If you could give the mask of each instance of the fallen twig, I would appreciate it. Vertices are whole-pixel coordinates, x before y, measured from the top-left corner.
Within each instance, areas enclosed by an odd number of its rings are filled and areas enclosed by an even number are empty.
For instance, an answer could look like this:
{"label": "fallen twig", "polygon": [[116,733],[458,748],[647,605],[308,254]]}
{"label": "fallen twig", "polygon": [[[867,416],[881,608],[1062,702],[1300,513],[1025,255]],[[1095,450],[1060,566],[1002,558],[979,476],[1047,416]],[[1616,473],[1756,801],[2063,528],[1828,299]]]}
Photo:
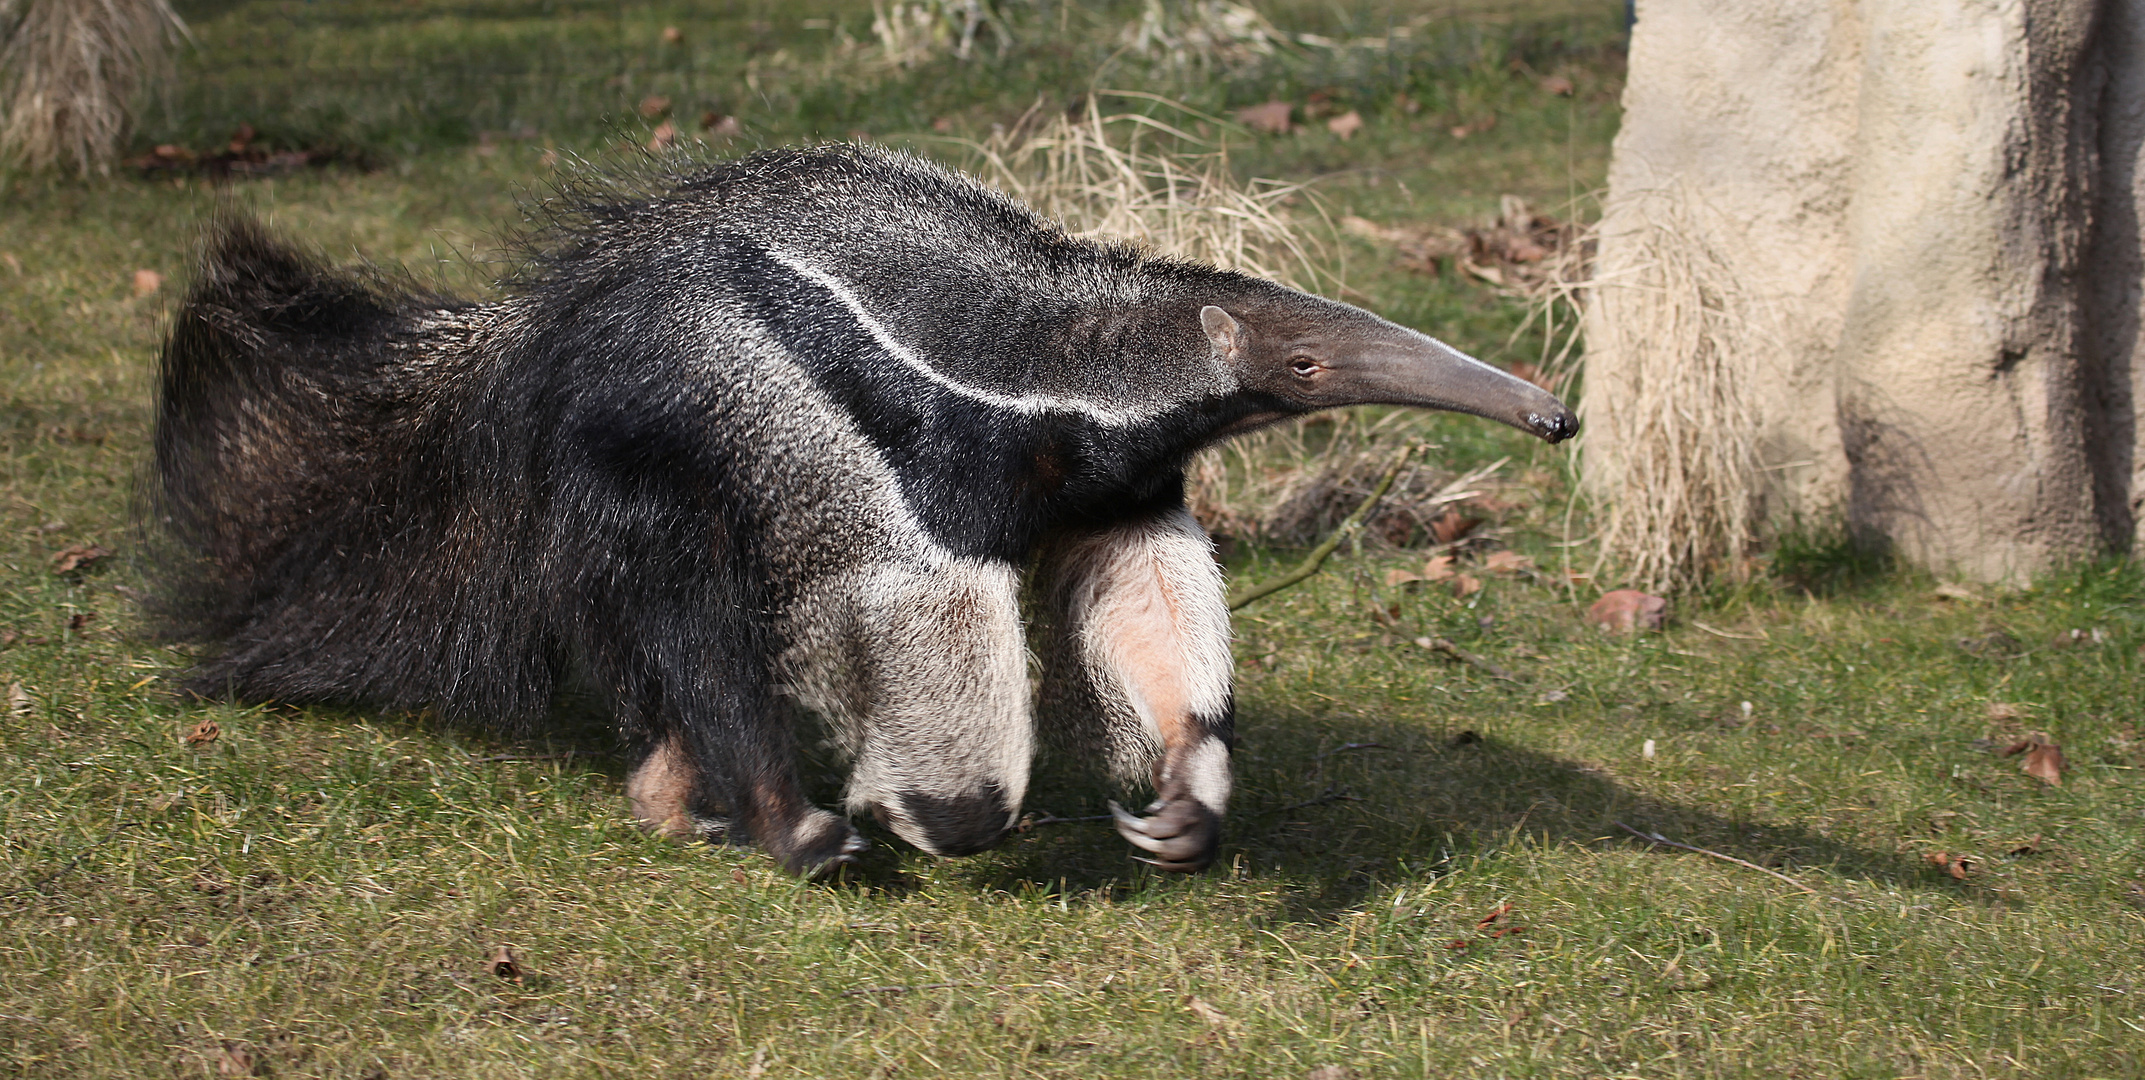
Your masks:
{"label": "fallen twig", "polygon": [[122,821],[111,826],[105,834],[81,848],[67,863],[46,876],[31,883],[29,887],[31,891],[42,893],[44,888],[70,872],[90,853],[111,840],[125,829],[145,824],[140,821]]}
{"label": "fallen twig", "polygon": [[1346,792],[1330,789],[1318,797],[1279,808],[1265,813],[1270,814],[1284,814],[1295,810],[1342,801],[1362,802],[1364,799]]}
{"label": "fallen twig", "polygon": [[1704,855],[1766,874],[1810,895],[1825,899],[1834,899],[1792,878],[1766,867],[1722,853],[1668,840],[1658,834],[1642,832],[1619,820],[1614,823],[1636,836],[1649,842]]}
{"label": "fallen twig", "polygon": [[1330,755],[1353,751],[1375,749],[1384,750],[1395,749],[1379,743],[1371,742],[1356,743],[1352,742],[1343,744],[1330,750],[1320,752],[1314,756],[1314,760],[1322,760]]}
{"label": "fallen twig", "polygon": [[1015,832],[1024,832],[1036,827],[1059,824],[1104,822],[1113,820],[1113,815],[1104,814],[1098,815],[1059,817],[1061,816],[1023,817],[1015,826]]}
{"label": "fallen twig", "polygon": [[956,982],[907,985],[893,985],[858,988],[842,992],[841,997],[849,997],[882,994],[898,994],[926,990],[956,988],[973,988],[999,990],[1050,988],[1048,984],[987,984]]}
{"label": "fallen twig", "polygon": [[1440,636],[1415,638],[1414,644],[1430,650],[1444,653],[1462,662],[1480,669],[1495,678],[1513,682],[1523,681],[1511,673],[1488,661],[1463,649],[1450,640]]}
{"label": "fallen twig", "polygon": [[1316,574],[1326,560],[1342,542],[1359,529],[1369,513],[1387,493],[1416,448],[1411,444],[1404,448],[1371,492],[1348,517],[1292,570],[1278,578],[1262,584],[1247,586],[1230,594],[1228,604],[1230,611],[1238,610],[1266,596],[1296,584]]}
{"label": "fallen twig", "polygon": [[1724,630],[1716,628],[1696,620],[1690,620],[1690,625],[1702,631],[1719,637],[1738,640],[1750,640],[1769,641],[1769,634],[1762,629],[1755,633],[1743,633]]}

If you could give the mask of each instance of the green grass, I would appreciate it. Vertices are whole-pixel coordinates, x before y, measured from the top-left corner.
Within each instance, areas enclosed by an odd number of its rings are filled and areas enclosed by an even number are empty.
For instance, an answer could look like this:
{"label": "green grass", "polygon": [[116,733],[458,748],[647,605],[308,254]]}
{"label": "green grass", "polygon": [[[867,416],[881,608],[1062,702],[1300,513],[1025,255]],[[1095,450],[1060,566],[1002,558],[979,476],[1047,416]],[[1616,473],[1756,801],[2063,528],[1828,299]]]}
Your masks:
{"label": "green grass", "polygon": [[[1683,600],[1667,634],[1608,638],[1580,621],[1591,594],[1493,574],[1469,601],[1382,585],[1421,554],[1342,550],[1323,575],[1239,614],[1240,785],[1221,866],[1195,879],[1149,875],[1105,825],[1046,824],[978,858],[944,862],[880,841],[862,873],[838,887],[794,883],[750,851],[677,847],[645,837],[625,821],[618,763],[585,716],[550,741],[518,743],[400,715],[183,703],[168,693],[184,651],[143,640],[123,588],[140,585],[126,506],[146,445],[149,365],[196,226],[221,197],[235,197],[338,256],[358,252],[472,289],[519,190],[542,188],[541,145],[600,151],[609,133],[572,126],[493,150],[460,135],[517,119],[484,93],[449,89],[431,106],[445,119],[365,172],[326,170],[230,187],[121,180],[84,187],[11,177],[0,210],[0,330],[0,635],[0,691],[20,682],[29,707],[0,721],[0,1073],[25,1076],[215,1076],[241,1053],[274,1077],[1303,1076],[1336,1065],[1356,1076],[2145,1076],[2145,791],[2145,573],[2128,563],[2078,567],[2023,592],[1941,600],[1932,580],[1880,567],[1818,530],[1783,548],[1781,576]],[[1614,115],[1615,64],[1581,48],[1562,51],[1583,92],[1554,98],[1506,61],[1574,25],[1567,15],[1527,13],[1478,25],[1479,50],[1402,69],[1411,95],[1497,102],[1499,126],[1456,142],[1431,114],[1367,108],[1360,136],[1231,137],[1246,174],[1314,176],[1334,211],[1390,220],[1464,221],[1510,190],[1547,202],[1599,183]],[[799,73],[748,142],[842,134],[846,123],[923,143],[940,114],[972,134],[1032,101],[1042,49],[925,73],[828,76],[800,23],[818,8],[739,7],[739,34],[690,31],[706,73],[787,48]],[[1513,455],[1499,530],[1553,576],[1565,551],[1567,455],[1468,418],[1424,417],[1447,468]],[[1519,326],[1513,303],[1467,284],[1396,274],[1359,246],[1347,276],[1366,304],[1489,355]],[[350,17],[350,41],[451,54],[459,33],[434,7],[321,2],[190,9],[205,42],[245,41],[247,19]],[[489,13],[563,49],[617,7],[457,5],[464,24]],[[1069,762],[1045,762],[1028,809],[1039,815],[1092,815],[1112,793]],[[2048,788],[1993,751],[2030,729],[2048,732],[2071,758],[2064,786]],[[1724,860],[1638,843],[1617,822],[1779,870],[1820,895]],[[53,552],[94,540],[119,554],[75,577],[51,572]],[[248,115],[192,84],[178,92],[206,131]],[[1411,644],[1446,636],[1521,679],[1510,683]],[[1270,577],[1300,553],[1250,548],[1229,568],[1237,581]],[[1348,12],[1305,7],[1284,25],[1337,35]],[[1058,91],[1092,58],[1093,28],[1074,35]],[[1264,99],[1260,86],[1219,81],[1207,107]],[[504,942],[526,969],[518,983],[483,970]],[[1267,87],[1341,79],[1306,67],[1270,72]],[[1398,91],[1386,72],[1359,73],[1362,101]],[[134,270],[170,276],[155,296],[129,295]],[[1938,851],[1972,860],[1960,881],[1926,859]],[[662,8],[633,5],[627,19],[659,29]],[[221,734],[197,746],[184,736],[204,719]],[[423,34],[376,21],[404,9]]]}

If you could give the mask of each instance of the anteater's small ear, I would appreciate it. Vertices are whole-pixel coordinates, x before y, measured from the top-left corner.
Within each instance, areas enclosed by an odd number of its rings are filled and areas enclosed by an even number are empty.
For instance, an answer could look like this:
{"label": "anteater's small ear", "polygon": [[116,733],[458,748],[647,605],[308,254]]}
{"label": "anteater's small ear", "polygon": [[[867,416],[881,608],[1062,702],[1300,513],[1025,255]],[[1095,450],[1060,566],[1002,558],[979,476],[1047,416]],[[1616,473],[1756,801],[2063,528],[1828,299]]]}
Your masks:
{"label": "anteater's small ear", "polygon": [[1243,330],[1235,318],[1218,306],[1208,305],[1201,309],[1200,316],[1203,327],[1218,354],[1227,359],[1235,360],[1241,356],[1244,349]]}

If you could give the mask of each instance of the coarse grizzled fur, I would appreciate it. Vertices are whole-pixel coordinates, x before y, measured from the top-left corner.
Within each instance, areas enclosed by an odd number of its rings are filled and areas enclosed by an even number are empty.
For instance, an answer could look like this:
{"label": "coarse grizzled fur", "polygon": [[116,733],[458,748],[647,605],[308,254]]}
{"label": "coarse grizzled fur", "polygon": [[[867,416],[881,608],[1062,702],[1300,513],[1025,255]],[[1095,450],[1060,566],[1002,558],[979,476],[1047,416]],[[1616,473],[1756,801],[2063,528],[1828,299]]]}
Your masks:
{"label": "coarse grizzled fur", "polygon": [[1231,726],[1227,614],[1206,539],[1183,508],[1183,467],[1191,452],[1231,433],[1331,405],[1383,400],[1477,412],[1558,440],[1575,424],[1549,395],[1366,313],[1253,278],[1075,237],[973,181],[893,151],[841,146],[772,152],[698,169],[653,190],[596,192],[537,244],[530,270],[497,302],[473,303],[321,264],[240,218],[220,223],[162,356],[150,515],[170,544],[157,594],[168,630],[221,646],[191,676],[201,693],[419,709],[525,729],[544,718],[564,674],[578,669],[609,695],[637,762],[627,793],[647,826],[682,835],[713,819],[803,874],[843,864],[863,845],[845,818],[808,804],[796,779],[789,705],[822,714],[853,761],[846,803],[936,854],[972,853],[1000,840],[1019,810],[1036,741],[1020,595],[1032,568],[1050,729],[1158,789],[1147,816],[1117,815],[1126,837],[1169,869],[1199,869],[1213,858],[1229,786]]}

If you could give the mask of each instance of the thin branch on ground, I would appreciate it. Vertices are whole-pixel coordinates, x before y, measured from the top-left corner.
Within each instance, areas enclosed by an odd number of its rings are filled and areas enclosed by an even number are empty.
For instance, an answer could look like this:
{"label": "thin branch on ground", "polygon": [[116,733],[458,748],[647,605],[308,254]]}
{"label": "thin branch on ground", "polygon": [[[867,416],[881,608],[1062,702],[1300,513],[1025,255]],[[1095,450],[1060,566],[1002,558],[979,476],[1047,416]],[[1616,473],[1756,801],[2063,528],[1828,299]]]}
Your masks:
{"label": "thin branch on ground", "polygon": [[1260,585],[1248,586],[1231,594],[1228,599],[1229,610],[1235,611],[1269,595],[1299,583],[1316,574],[1328,557],[1348,538],[1358,530],[1371,511],[1387,493],[1417,447],[1411,444],[1404,448],[1369,495],[1330,535],[1309,553],[1294,569],[1274,580]]}
{"label": "thin branch on ground", "polygon": [[29,889],[34,892],[42,893],[46,887],[72,871],[89,854],[110,841],[125,829],[145,824],[140,821],[123,821],[112,825],[105,834],[83,847],[63,866],[42,878],[30,884]]}
{"label": "thin branch on ground", "polygon": [[1065,817],[1057,816],[1025,817],[1016,824],[1015,831],[1024,832],[1036,827],[1059,824],[1104,822],[1113,820],[1113,815],[1103,814],[1101,815],[1073,816]]}
{"label": "thin branch on ground", "polygon": [[866,987],[845,991],[839,996],[850,997],[874,995],[900,994],[918,991],[957,988],[971,988],[995,990],[1040,989],[1052,988],[1054,984],[990,984],[955,982],[906,985],[894,985]]}
{"label": "thin branch on ground", "polygon": [[1263,812],[1270,815],[1283,814],[1306,808],[1344,801],[1363,802],[1363,798],[1350,794],[1344,790],[1329,789],[1318,797],[1268,811]]}
{"label": "thin branch on ground", "polygon": [[1810,895],[1824,899],[1835,899],[1785,875],[1771,869],[1730,855],[1669,840],[1658,834],[1642,832],[1617,819],[1615,824],[1636,836],[1649,842],[1707,856],[1766,874]]}
{"label": "thin branch on ground", "polygon": [[1477,668],[1497,679],[1520,683],[1521,679],[1491,662],[1460,647],[1455,643],[1441,636],[1415,638],[1415,645],[1434,651],[1443,653],[1466,664]]}

